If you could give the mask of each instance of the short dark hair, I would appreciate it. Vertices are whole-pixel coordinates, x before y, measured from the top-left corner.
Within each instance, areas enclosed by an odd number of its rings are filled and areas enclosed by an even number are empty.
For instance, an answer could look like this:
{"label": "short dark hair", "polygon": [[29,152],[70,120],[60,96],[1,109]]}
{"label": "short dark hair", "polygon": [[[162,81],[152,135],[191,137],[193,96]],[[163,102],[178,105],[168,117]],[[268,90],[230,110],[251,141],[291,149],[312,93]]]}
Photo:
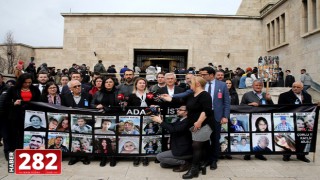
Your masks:
{"label": "short dark hair", "polygon": [[102,60],[99,60],[98,63],[102,63]]}
{"label": "short dark hair", "polygon": [[161,74],[164,76],[165,76],[165,72],[159,72],[158,74],[157,72],[156,78],[158,78],[158,75]]}
{"label": "short dark hair", "polygon": [[30,139],[30,141],[33,137],[37,138],[41,138],[42,142],[43,145],[44,141],[44,136],[38,135],[32,135]]}
{"label": "short dark hair", "polygon": [[209,73],[207,74],[211,74],[215,75],[215,70],[211,67],[204,67],[199,70],[200,71],[206,71]]}
{"label": "short dark hair", "polygon": [[35,117],[39,118],[42,123],[42,118],[41,120],[40,116],[36,115],[32,115],[29,120],[31,123],[31,119]]}
{"label": "short dark hair", "polygon": [[292,72],[290,70],[286,70],[286,72]]}

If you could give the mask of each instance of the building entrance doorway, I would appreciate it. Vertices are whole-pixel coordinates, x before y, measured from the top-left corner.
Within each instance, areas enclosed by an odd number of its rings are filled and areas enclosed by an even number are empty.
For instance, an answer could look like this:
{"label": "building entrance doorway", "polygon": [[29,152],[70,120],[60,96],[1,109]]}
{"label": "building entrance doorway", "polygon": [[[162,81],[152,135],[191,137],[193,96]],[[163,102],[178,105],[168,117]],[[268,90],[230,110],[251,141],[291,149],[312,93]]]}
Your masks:
{"label": "building entrance doorway", "polygon": [[134,61],[139,67],[143,67],[146,68],[151,65],[161,67],[161,71],[168,72],[174,71],[175,66],[176,67],[180,69],[181,68],[186,68],[187,64],[187,58],[188,50],[173,50],[163,49],[159,50],[155,49],[137,49],[135,50],[134,51]]}

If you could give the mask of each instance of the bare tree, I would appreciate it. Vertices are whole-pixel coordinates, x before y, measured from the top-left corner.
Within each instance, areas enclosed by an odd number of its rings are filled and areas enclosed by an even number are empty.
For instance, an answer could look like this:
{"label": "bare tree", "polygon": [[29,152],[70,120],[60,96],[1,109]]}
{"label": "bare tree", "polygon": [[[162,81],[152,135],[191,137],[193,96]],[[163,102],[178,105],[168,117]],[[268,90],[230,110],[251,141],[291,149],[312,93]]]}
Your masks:
{"label": "bare tree", "polygon": [[0,72],[4,72],[6,68],[6,59],[2,58],[0,54]]}
{"label": "bare tree", "polygon": [[7,64],[8,73],[10,74],[13,74],[14,72],[14,65],[17,61],[16,57],[17,49],[15,45],[15,43],[13,33],[14,32],[11,31],[7,32],[6,37],[4,44],[6,49],[7,60],[6,64]]}

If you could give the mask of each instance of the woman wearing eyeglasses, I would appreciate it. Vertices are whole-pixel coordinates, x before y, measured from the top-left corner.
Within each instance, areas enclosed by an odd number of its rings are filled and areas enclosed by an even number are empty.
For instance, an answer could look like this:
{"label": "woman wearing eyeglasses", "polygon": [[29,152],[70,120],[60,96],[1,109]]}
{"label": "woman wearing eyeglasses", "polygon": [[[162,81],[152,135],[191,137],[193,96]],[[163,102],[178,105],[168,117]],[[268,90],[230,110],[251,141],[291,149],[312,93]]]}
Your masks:
{"label": "woman wearing eyeglasses", "polygon": [[43,92],[40,99],[43,102],[49,103],[50,104],[61,105],[61,98],[59,93],[60,93],[58,85],[53,82],[49,81],[51,82],[48,82],[43,90]]}

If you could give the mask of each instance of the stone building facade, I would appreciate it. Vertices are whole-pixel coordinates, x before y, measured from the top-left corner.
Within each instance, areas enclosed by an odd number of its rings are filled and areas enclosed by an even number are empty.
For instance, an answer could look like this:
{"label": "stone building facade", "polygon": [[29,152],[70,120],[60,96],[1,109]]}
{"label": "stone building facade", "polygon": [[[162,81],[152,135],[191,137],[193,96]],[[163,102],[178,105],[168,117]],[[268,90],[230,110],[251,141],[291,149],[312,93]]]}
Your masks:
{"label": "stone building facade", "polygon": [[87,13],[63,13],[64,21],[64,40],[63,47],[32,47],[24,45],[20,45],[30,49],[29,55],[35,58],[35,62],[39,65],[44,62],[51,66],[58,68],[70,67],[72,63],[80,64],[84,63],[92,67],[101,59],[106,66],[113,64],[119,69],[125,64],[131,67],[134,61],[141,65],[145,63],[144,57],[149,60],[156,60],[160,58],[175,59],[174,52],[181,53],[181,58],[170,64],[186,68],[192,66],[199,68],[206,65],[210,62],[216,65],[220,65],[234,69],[239,66],[243,68],[257,66],[258,56],[279,56],[282,69],[290,69],[295,76],[299,77],[300,69],[305,68],[311,75],[315,82],[320,82],[320,60],[320,0],[243,0],[236,15],[209,15],[187,14],[119,14]]}

